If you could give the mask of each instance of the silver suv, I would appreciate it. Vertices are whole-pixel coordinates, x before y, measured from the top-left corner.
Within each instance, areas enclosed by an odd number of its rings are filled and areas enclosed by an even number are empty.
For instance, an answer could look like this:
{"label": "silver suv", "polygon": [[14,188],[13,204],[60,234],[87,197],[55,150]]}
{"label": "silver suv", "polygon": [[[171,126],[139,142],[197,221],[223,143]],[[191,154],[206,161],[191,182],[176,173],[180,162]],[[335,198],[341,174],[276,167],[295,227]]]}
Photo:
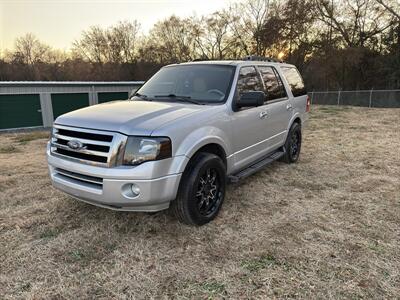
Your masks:
{"label": "silver suv", "polygon": [[229,61],[201,61],[164,66],[127,101],[116,101],[85,108],[62,115],[55,120],[51,139],[48,144],[47,155],[51,179],[55,187],[85,202],[110,209],[128,211],[159,211],[169,208],[179,220],[187,224],[200,225],[207,223],[216,217],[224,200],[226,181],[235,182],[254,173],[277,159],[291,164],[299,159],[302,136],[301,130],[307,119],[310,105],[301,76],[293,65],[260,58],[254,61],[251,57],[245,60]]}

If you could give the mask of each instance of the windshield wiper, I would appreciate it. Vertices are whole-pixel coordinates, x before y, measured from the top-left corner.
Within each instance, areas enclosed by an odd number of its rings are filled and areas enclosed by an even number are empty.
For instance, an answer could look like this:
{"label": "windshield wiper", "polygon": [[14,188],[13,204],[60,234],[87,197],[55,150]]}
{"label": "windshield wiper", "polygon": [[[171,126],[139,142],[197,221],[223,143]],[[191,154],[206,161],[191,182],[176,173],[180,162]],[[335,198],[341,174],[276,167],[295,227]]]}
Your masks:
{"label": "windshield wiper", "polygon": [[142,100],[153,101],[147,97],[149,96],[143,94],[137,93],[136,93],[132,96],[137,97],[138,97],[142,99]]}
{"label": "windshield wiper", "polygon": [[194,104],[200,105],[204,105],[204,103],[201,103],[195,100],[191,99],[191,97],[189,96],[180,96],[173,94],[168,94],[166,95],[156,95],[153,97],[158,98],[173,98],[175,100],[183,102],[188,102]]}

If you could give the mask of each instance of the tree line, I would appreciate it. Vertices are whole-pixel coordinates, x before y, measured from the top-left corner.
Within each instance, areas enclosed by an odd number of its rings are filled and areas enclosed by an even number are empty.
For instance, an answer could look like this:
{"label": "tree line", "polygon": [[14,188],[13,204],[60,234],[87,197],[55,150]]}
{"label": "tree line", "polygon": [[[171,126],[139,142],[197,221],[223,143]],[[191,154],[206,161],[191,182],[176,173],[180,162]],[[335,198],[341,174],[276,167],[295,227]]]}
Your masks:
{"label": "tree line", "polygon": [[68,52],[52,48],[31,34],[17,38],[13,49],[0,51],[0,80],[42,80],[46,81],[77,80],[112,81],[125,80],[145,80],[165,64],[191,61],[196,59],[213,60],[239,59],[251,54],[276,58],[296,65],[303,75],[309,90],[391,88],[400,88],[400,3],[396,0],[245,0],[209,15],[199,17],[195,16],[182,18],[174,15],[155,24],[148,34],[141,34],[139,21],[124,21],[107,28],[93,26],[82,32],[80,38],[73,42]]}

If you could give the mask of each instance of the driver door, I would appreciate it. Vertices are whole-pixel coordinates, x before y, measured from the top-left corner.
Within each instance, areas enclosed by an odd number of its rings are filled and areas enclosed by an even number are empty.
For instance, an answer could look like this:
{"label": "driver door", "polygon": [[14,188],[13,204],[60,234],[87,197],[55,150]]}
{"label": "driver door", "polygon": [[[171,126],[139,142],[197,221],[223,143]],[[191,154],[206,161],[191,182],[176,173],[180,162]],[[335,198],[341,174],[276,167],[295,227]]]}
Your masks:
{"label": "driver door", "polygon": [[[264,106],[258,107],[241,108],[237,111],[233,112],[232,119],[232,128],[233,136],[234,164],[233,171],[237,171],[244,168],[259,158],[266,154],[268,147],[268,141],[266,138],[266,123],[263,116]],[[246,66],[240,68],[236,89],[236,97],[240,97],[241,93],[252,91],[263,91],[263,85],[259,74],[254,66]]]}

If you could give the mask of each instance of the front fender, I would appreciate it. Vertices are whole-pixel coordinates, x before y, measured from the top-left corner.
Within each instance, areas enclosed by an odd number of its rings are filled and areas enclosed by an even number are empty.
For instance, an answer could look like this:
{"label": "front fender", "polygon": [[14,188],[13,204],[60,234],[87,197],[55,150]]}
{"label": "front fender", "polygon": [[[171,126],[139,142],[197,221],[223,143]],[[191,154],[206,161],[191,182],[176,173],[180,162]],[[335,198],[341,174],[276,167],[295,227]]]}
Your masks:
{"label": "front fender", "polygon": [[225,132],[217,128],[212,126],[208,126],[199,128],[189,134],[180,144],[176,151],[176,155],[184,155],[188,158],[181,167],[181,171],[183,172],[190,158],[201,148],[209,144],[216,144],[220,146],[225,152],[227,156],[227,169],[229,170],[231,166],[231,163],[229,158],[231,146],[227,141],[231,141],[230,140]]}

